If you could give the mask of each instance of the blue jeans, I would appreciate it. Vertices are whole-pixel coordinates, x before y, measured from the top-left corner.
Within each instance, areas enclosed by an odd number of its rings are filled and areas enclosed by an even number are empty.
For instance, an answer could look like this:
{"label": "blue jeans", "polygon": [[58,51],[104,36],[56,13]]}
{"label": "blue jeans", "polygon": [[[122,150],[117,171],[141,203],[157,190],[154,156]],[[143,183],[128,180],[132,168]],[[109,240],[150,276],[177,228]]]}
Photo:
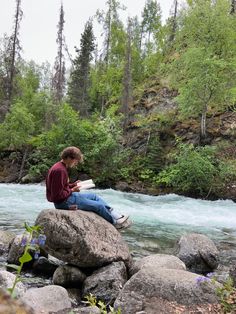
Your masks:
{"label": "blue jeans", "polygon": [[105,219],[109,222],[113,224],[115,223],[115,220],[111,214],[111,207],[101,198],[95,194],[93,193],[88,193],[72,192],[72,193],[68,198],[67,200],[62,203],[54,203],[54,204],[57,209],[69,209],[70,204],[71,205],[77,205],[79,209],[87,211],[90,211],[94,212],[99,215]]}

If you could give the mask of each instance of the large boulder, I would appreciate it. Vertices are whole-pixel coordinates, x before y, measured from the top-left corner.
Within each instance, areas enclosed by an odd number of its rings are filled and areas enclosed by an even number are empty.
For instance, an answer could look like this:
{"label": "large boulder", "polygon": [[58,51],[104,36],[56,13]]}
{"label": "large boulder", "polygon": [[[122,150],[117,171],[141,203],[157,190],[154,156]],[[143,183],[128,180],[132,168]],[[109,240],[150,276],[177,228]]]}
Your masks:
{"label": "large boulder", "polygon": [[59,265],[47,258],[43,256],[40,256],[39,258],[35,260],[33,264],[32,269],[34,273],[39,274],[45,276],[51,277],[59,266]]}
{"label": "large boulder", "polygon": [[139,270],[153,268],[151,269],[157,268],[176,269],[186,270],[186,267],[184,263],[178,258],[172,255],[162,254],[156,254],[148,256],[147,256],[135,261],[130,269],[130,274],[131,276],[138,272]]}
{"label": "large boulder", "polygon": [[68,293],[65,288],[58,286],[54,285],[50,285],[40,288],[32,288],[26,291],[26,292],[21,298],[22,301],[33,308],[36,314],[45,314],[61,312],[66,313],[70,311],[62,312],[71,308],[71,302],[69,298]]}
{"label": "large boulder", "polygon": [[0,314],[35,314],[35,313],[32,308],[23,303],[22,301],[14,299],[5,291],[1,288],[0,289]]}
{"label": "large boulder", "polygon": [[[15,275],[7,271],[3,270],[1,271],[0,272],[0,287],[6,289],[12,288],[16,277]],[[25,285],[21,282],[17,282],[17,283],[14,290],[14,294],[18,297],[24,294],[24,293],[26,289]]]}
{"label": "large boulder", "polygon": [[187,268],[193,272],[204,274],[214,271],[217,267],[219,262],[218,261],[219,252],[212,240],[206,236],[202,234],[191,233],[181,237],[177,245],[177,255],[185,264]]}
{"label": "large boulder", "polygon": [[91,276],[87,277],[84,283],[82,295],[84,298],[90,294],[95,295],[98,300],[102,300],[107,304],[113,304],[118,295],[122,289],[127,280],[127,273],[126,268],[124,263],[120,261],[121,262],[114,262],[111,264],[103,267],[94,272]]}
{"label": "large boulder", "polygon": [[2,255],[6,253],[8,253],[11,241],[14,239],[15,235],[12,233],[8,231],[0,230],[0,255]]}
{"label": "large boulder", "polygon": [[[18,235],[15,236],[10,245],[10,247],[7,258],[7,262],[11,264],[16,264],[16,265],[20,264],[19,259],[23,254],[25,249],[25,242],[28,242],[30,237],[30,234],[26,232],[25,233]],[[29,252],[32,257],[32,261],[29,262],[31,265],[34,259],[34,255],[35,251],[33,249],[29,249]],[[47,256],[46,255],[43,249],[41,247],[40,250],[40,255],[45,256]]]}
{"label": "large boulder", "polygon": [[80,210],[74,211],[50,209],[48,210],[43,210],[37,218],[36,223],[42,227],[47,238],[46,240],[45,247],[46,252],[64,261],[76,266],[83,267],[99,267],[114,261],[123,261],[127,263],[129,262],[131,258],[128,247],[121,235],[115,228],[114,226],[101,217],[94,213]]}
{"label": "large boulder", "polygon": [[149,303],[151,299],[158,303],[158,300],[163,300],[180,304],[188,305],[197,304],[217,303],[218,301],[216,294],[216,289],[219,285],[218,283],[214,283],[207,278],[202,276],[200,281],[198,275],[187,271],[174,269],[155,268],[153,269],[142,269],[130,278],[126,283],[115,302],[113,306],[117,309],[120,308],[122,313],[129,314],[134,314],[143,311],[146,313],[170,313],[164,311],[148,312]]}
{"label": "large boulder", "polygon": [[16,235],[13,240],[10,246],[10,250],[9,250],[7,259],[8,263],[19,265],[20,264],[19,259],[23,254],[24,252],[25,247],[21,245],[21,243],[23,239],[23,237],[27,237],[28,239],[28,235],[20,234],[22,235]]}
{"label": "large boulder", "polygon": [[83,285],[82,284],[86,278],[86,275],[78,268],[74,266],[69,265],[65,265],[63,266],[59,266],[53,275],[53,282],[55,285],[59,285],[65,287],[80,287]]}

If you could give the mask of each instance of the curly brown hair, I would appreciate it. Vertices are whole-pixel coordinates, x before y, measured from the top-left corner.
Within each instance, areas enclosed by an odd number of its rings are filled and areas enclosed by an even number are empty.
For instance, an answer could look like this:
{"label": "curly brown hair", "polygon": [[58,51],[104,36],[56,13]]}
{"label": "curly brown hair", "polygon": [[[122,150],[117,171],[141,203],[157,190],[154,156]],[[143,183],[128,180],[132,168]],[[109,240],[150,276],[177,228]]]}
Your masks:
{"label": "curly brown hair", "polygon": [[73,147],[68,147],[63,150],[61,154],[61,158],[64,159],[65,159],[69,158],[78,160],[79,162],[83,162],[83,155],[80,150],[79,148],[72,146]]}

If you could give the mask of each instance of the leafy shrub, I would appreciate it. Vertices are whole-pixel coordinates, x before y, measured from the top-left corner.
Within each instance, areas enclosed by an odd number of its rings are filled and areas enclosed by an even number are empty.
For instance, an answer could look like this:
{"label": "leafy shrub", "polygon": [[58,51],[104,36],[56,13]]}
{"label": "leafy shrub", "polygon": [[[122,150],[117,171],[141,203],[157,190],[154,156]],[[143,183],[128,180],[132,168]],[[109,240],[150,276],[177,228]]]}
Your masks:
{"label": "leafy shrub", "polygon": [[34,138],[31,142],[37,150],[38,163],[31,163],[31,172],[38,174],[43,170],[45,170],[45,165],[52,164],[58,160],[60,152],[67,146],[75,146],[80,147],[81,151],[83,152],[85,163],[81,166],[83,171],[95,178],[97,182],[100,182],[114,179],[117,175],[125,155],[125,153],[120,143],[121,134],[120,123],[121,116],[117,115],[117,109],[115,106],[111,106],[106,112],[106,116],[102,119],[97,115],[92,116],[90,119],[81,119],[75,111],[67,104],[63,104],[58,113],[57,122],[53,124],[50,130]]}
{"label": "leafy shrub", "polygon": [[196,148],[192,145],[184,144],[180,144],[178,148],[179,148],[179,152],[174,155],[175,162],[159,173],[155,180],[158,185],[170,186],[174,188],[174,190],[178,192],[193,193],[199,193],[200,197],[206,195],[214,184],[216,177],[219,177],[220,171],[214,157],[214,153],[215,149],[211,147],[198,147]]}

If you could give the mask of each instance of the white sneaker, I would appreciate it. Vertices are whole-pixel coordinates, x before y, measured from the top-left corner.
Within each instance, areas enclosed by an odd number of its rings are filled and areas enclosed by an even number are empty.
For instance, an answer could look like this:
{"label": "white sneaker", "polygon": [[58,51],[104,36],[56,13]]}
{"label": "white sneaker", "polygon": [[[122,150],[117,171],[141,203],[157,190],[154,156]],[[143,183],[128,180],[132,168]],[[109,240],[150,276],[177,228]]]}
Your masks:
{"label": "white sneaker", "polygon": [[128,215],[122,215],[122,217],[116,220],[116,223],[114,225],[116,229],[119,229],[126,228],[125,224],[127,221],[129,217]]}
{"label": "white sneaker", "polygon": [[123,215],[118,219],[116,220],[116,224],[121,224],[125,222],[129,217],[128,215]]}

